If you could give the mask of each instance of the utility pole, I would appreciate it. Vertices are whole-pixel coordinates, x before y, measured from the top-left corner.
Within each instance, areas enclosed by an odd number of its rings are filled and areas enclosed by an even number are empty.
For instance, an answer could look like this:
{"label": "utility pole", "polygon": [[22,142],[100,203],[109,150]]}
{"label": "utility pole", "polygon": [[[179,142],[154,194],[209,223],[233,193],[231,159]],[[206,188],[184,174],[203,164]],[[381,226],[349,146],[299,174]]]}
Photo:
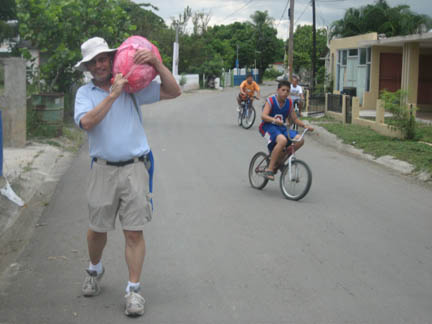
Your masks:
{"label": "utility pole", "polygon": [[312,58],[312,81],[311,88],[314,89],[315,87],[315,80],[316,60],[316,24],[315,5],[315,0],[312,0],[313,28],[312,33],[313,31],[313,39]]}
{"label": "utility pole", "polygon": [[239,75],[239,61],[238,56],[239,46],[240,45],[236,44],[236,65],[237,75]]}
{"label": "utility pole", "polygon": [[179,39],[178,41],[179,33],[179,24],[177,24],[176,27],[176,38],[174,43],[173,52],[173,56],[172,71],[173,75],[178,75],[178,71],[179,55]]}
{"label": "utility pole", "polygon": [[289,34],[288,55],[288,66],[289,80],[292,81],[293,67],[293,49],[294,43],[293,39],[294,25],[294,0],[290,0],[290,6],[288,14],[289,14],[290,25],[289,26]]}

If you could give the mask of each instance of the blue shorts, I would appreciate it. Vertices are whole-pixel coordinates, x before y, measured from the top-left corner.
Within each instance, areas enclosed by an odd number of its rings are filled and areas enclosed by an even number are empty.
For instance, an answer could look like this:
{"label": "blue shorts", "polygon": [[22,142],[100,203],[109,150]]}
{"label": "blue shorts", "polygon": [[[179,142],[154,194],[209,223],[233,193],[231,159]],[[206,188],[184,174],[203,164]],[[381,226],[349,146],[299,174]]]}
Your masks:
{"label": "blue shorts", "polygon": [[297,131],[293,130],[289,130],[284,126],[280,126],[267,123],[260,127],[260,132],[264,137],[268,137],[269,141],[267,146],[270,152],[273,150],[276,144],[276,138],[280,135],[284,135],[288,140],[287,146],[291,144],[292,143],[290,139],[290,138],[294,138],[297,134]]}

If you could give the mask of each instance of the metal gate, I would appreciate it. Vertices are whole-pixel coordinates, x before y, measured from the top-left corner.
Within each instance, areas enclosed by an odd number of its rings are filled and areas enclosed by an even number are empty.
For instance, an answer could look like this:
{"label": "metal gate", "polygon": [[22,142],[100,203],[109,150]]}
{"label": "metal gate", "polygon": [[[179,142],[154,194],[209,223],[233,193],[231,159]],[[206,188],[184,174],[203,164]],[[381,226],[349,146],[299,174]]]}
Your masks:
{"label": "metal gate", "polygon": [[345,97],[346,103],[346,111],[345,122],[348,123],[352,123],[352,96],[347,96]]}
{"label": "metal gate", "polygon": [[325,94],[313,94],[315,95],[310,95],[309,98],[308,115],[318,114],[326,112],[325,111]]}
{"label": "metal gate", "polygon": [[328,110],[329,111],[334,111],[332,112],[342,113],[342,100],[343,96],[338,94],[330,94],[330,92],[327,96],[328,104],[327,102]]}

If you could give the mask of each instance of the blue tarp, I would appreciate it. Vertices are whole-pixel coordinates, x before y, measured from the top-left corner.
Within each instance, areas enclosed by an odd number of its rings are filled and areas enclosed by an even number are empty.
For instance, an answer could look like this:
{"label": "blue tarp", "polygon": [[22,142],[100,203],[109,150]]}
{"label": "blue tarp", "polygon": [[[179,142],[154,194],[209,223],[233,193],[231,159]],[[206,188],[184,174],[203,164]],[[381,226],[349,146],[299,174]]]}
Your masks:
{"label": "blue tarp", "polygon": [[[239,86],[243,80],[244,81],[246,79],[246,75],[238,75],[234,74],[234,86]],[[253,77],[254,81],[258,83],[259,81],[259,75],[257,74],[253,74]]]}

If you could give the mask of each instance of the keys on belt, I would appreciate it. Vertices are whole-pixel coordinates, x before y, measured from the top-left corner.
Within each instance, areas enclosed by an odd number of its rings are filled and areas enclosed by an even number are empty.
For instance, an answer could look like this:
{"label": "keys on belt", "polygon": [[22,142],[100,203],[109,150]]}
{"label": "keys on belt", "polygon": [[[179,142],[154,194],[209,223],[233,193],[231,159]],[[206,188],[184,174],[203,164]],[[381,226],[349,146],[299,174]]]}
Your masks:
{"label": "keys on belt", "polygon": [[147,170],[151,168],[151,162],[148,154],[142,156],[131,159],[124,161],[119,161],[115,162],[109,161],[99,158],[93,158],[93,161],[98,163],[112,166],[121,167],[137,162],[144,162],[145,166],[146,166]]}

